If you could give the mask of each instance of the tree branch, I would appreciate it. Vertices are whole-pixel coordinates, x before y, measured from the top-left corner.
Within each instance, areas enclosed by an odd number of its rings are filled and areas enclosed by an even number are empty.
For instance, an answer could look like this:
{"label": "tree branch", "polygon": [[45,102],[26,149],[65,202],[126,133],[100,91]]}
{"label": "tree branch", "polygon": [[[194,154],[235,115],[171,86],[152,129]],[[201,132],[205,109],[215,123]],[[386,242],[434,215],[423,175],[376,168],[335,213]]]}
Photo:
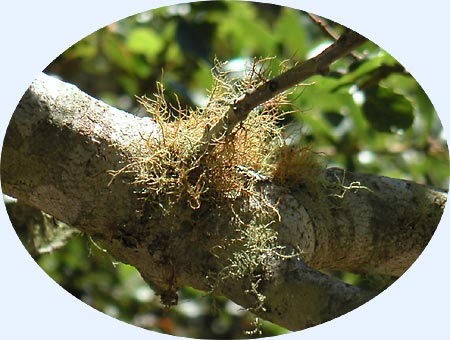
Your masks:
{"label": "tree branch", "polygon": [[237,124],[245,119],[252,110],[258,106],[316,74],[325,75],[329,70],[329,66],[338,59],[346,55],[368,40],[354,31],[348,30],[334,43],[318,55],[304,62],[297,65],[285,72],[265,82],[252,91],[245,94],[238,98],[231,104],[229,109],[217,123],[209,129],[205,131],[202,141],[202,146],[199,151],[199,155],[204,153],[214,146],[215,142],[220,140],[224,136],[230,133]]}
{"label": "tree branch", "polygon": [[118,226],[126,221],[137,207],[133,199],[133,189],[126,183],[126,179],[109,184],[111,178],[106,171],[121,168],[133,151],[132,146],[139,142],[144,138],[151,138],[157,129],[156,123],[149,118],[137,118],[132,115],[114,108],[87,95],[74,86],[45,75],[41,74],[32,84],[22,98],[15,111],[8,127],[2,151],[1,173],[2,177],[2,188],[5,193],[18,198],[31,206],[35,206],[62,221],[92,233],[96,226]]}
{"label": "tree branch", "polygon": [[318,26],[323,32],[334,40],[338,40],[339,36],[328,23],[326,20],[312,13],[308,13],[308,15],[312,20],[312,21],[318,25]]}
{"label": "tree branch", "polygon": [[253,203],[243,196],[235,202],[233,207],[218,207],[205,201],[198,211],[180,203],[175,216],[148,216],[145,212],[148,203],[139,199],[130,183],[132,179],[122,175],[109,185],[111,178],[107,171],[123,168],[139,151],[138,144],[156,142],[160,135],[157,124],[151,118],[139,118],[111,107],[85,94],[73,86],[41,74],[32,84],[21,100],[10,122],[3,146],[1,170],[2,188],[5,194],[15,197],[48,213],[88,234],[120,261],[134,265],[150,285],[169,303],[178,288],[188,286],[223,294],[267,319],[293,330],[303,329],[331,319],[349,311],[373,297],[374,293],[344,284],[321,273],[316,269],[336,269],[360,272],[377,272],[399,275],[405,271],[420,253],[431,237],[439,221],[446,199],[445,192],[411,182],[372,175],[352,174],[330,168],[323,182],[324,200],[318,203],[315,194],[304,188],[284,188],[268,181],[260,181],[257,188],[261,198],[278,209],[281,219],[271,227],[277,232],[279,244],[288,249],[301,249],[304,255],[284,260],[274,255],[268,262],[273,270],[270,276],[262,277],[258,283],[263,299],[252,291],[245,293],[242,288],[255,283],[246,275],[236,278],[222,277],[220,282],[215,282],[213,273],[219,273],[233,255],[233,249],[224,247],[224,240],[242,240],[235,213],[245,217]]}

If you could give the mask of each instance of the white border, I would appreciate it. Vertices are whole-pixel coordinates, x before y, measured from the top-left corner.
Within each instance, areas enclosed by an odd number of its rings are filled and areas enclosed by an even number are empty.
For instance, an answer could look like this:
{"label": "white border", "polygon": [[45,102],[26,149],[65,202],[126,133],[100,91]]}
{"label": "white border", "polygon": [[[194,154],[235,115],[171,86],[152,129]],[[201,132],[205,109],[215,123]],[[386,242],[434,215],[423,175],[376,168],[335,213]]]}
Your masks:
{"label": "white border", "polygon": [[[11,115],[21,96],[35,76],[60,53],[88,34],[107,24],[148,9],[177,3],[177,1],[119,1],[81,0],[69,2],[15,0],[3,3],[0,16],[1,50],[0,54],[2,113],[0,117],[0,136],[2,140]],[[160,339],[172,338],[125,324],[96,311],[69,295],[47,276],[35,263],[21,245],[10,224],[4,206],[0,203],[0,258],[2,262],[0,284],[0,338],[9,339],[43,338],[51,339],[142,339],[151,336]],[[423,87],[433,102],[447,132],[450,128],[448,85],[450,74],[448,64],[448,7],[444,1],[430,0],[426,2],[397,2],[390,0],[363,2],[357,0],[325,1],[286,1],[271,2],[313,12],[348,26],[371,39],[388,51],[408,69]],[[378,297],[349,314],[317,327],[283,337],[283,339],[394,339],[449,339],[448,312],[450,300],[448,260],[450,256],[449,212],[447,208],[444,216],[430,244],[411,269],[390,288]]]}

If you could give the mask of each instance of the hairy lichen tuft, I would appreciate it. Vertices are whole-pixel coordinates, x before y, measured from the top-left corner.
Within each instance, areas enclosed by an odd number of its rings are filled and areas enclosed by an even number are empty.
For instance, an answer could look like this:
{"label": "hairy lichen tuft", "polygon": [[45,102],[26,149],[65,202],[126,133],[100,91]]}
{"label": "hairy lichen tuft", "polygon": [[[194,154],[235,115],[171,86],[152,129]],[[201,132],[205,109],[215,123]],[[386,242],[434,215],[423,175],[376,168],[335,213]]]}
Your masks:
{"label": "hairy lichen tuft", "polygon": [[[258,182],[269,181],[290,188],[306,185],[310,189],[319,185],[317,180],[324,168],[322,160],[310,148],[286,144],[281,121],[286,112],[282,108],[287,102],[287,94],[280,94],[256,108],[230,132],[214,140],[207,141],[210,145],[206,149],[204,137],[212,126],[224,118],[235,99],[253,91],[260,85],[267,82],[263,59],[250,66],[245,79],[232,78],[224,69],[223,64],[217,63],[213,70],[214,85],[209,94],[209,103],[205,108],[183,109],[179,103],[175,108],[165,101],[163,84],[158,84],[158,90],[153,99],[142,96],[139,100],[159,126],[159,131],[146,139],[137,147],[136,155],[127,166],[113,174],[116,176],[123,173],[131,174],[140,198],[152,204],[152,219],[162,221],[171,227],[171,232],[175,231],[180,206],[188,206],[194,212],[206,203],[230,210],[233,237],[217,235],[215,239],[225,242],[216,246],[226,252],[215,254],[222,266],[215,274],[213,289],[227,279],[244,279],[248,284],[246,291],[256,299],[255,309],[262,309],[265,297],[259,290],[261,281],[269,279],[278,262],[300,255],[300,251],[286,248],[278,243],[276,230],[282,223],[277,207],[267,201],[258,189]],[[233,210],[234,200],[243,198],[250,203],[248,209]]]}

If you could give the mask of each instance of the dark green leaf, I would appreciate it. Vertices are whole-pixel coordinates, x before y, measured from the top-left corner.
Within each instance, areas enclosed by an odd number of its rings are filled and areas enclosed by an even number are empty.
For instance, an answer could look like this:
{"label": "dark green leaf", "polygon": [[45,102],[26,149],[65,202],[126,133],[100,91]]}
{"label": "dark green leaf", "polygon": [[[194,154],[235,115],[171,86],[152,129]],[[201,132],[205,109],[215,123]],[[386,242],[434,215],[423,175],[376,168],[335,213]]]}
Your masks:
{"label": "dark green leaf", "polygon": [[375,129],[382,132],[393,132],[399,130],[405,130],[411,127],[414,120],[413,107],[412,103],[404,96],[396,93],[391,89],[380,86],[374,86],[364,90],[366,98],[362,108],[365,116],[372,126]]}
{"label": "dark green leaf", "polygon": [[215,24],[204,21],[205,22],[200,22],[188,21],[180,17],[176,32],[176,39],[181,49],[185,52],[196,58],[202,59],[210,63],[211,46],[211,42],[215,28]]}
{"label": "dark green leaf", "polygon": [[325,119],[333,126],[337,126],[343,121],[344,117],[341,113],[334,111],[328,111],[323,113]]}

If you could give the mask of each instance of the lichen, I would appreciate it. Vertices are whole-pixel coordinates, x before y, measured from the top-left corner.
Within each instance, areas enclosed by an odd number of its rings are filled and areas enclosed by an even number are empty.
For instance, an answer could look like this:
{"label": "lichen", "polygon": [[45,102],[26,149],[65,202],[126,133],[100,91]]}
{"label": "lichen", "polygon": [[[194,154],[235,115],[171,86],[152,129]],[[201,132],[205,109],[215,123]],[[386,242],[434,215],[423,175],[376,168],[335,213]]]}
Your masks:
{"label": "lichen", "polygon": [[[214,280],[211,286],[213,290],[226,280],[247,278],[248,286],[246,292],[255,297],[256,303],[253,310],[264,309],[264,296],[259,289],[261,281],[270,279],[277,262],[300,256],[301,249],[287,249],[279,243],[275,226],[280,226],[283,222],[276,206],[267,201],[257,187],[260,182],[269,181],[287,187],[305,186],[318,193],[319,179],[324,168],[322,159],[309,148],[287,143],[283,135],[281,120],[287,113],[283,108],[288,102],[286,93],[278,95],[250,112],[246,119],[237,125],[232,132],[217,140],[210,141],[212,147],[204,148],[202,136],[225,115],[235,99],[255,90],[257,86],[267,81],[267,75],[264,70],[267,60],[259,60],[250,66],[245,79],[230,78],[230,74],[224,71],[223,64],[219,63],[212,69],[214,84],[209,94],[209,104],[203,108],[181,108],[180,103],[175,108],[165,101],[163,84],[158,84],[158,90],[153,99],[140,96],[139,101],[158,124],[160,132],[141,142],[136,148],[136,155],[129,164],[111,175],[131,174],[139,198],[151,203],[153,215],[158,215],[160,220],[166,218],[170,224],[176,224],[177,209],[184,205],[195,211],[207,202],[221,209],[231,209],[236,237],[226,239],[224,244],[218,244],[216,249],[211,248],[210,252],[221,259],[222,268],[209,276]],[[245,198],[250,203],[244,215],[245,209],[233,209],[235,199]]]}

